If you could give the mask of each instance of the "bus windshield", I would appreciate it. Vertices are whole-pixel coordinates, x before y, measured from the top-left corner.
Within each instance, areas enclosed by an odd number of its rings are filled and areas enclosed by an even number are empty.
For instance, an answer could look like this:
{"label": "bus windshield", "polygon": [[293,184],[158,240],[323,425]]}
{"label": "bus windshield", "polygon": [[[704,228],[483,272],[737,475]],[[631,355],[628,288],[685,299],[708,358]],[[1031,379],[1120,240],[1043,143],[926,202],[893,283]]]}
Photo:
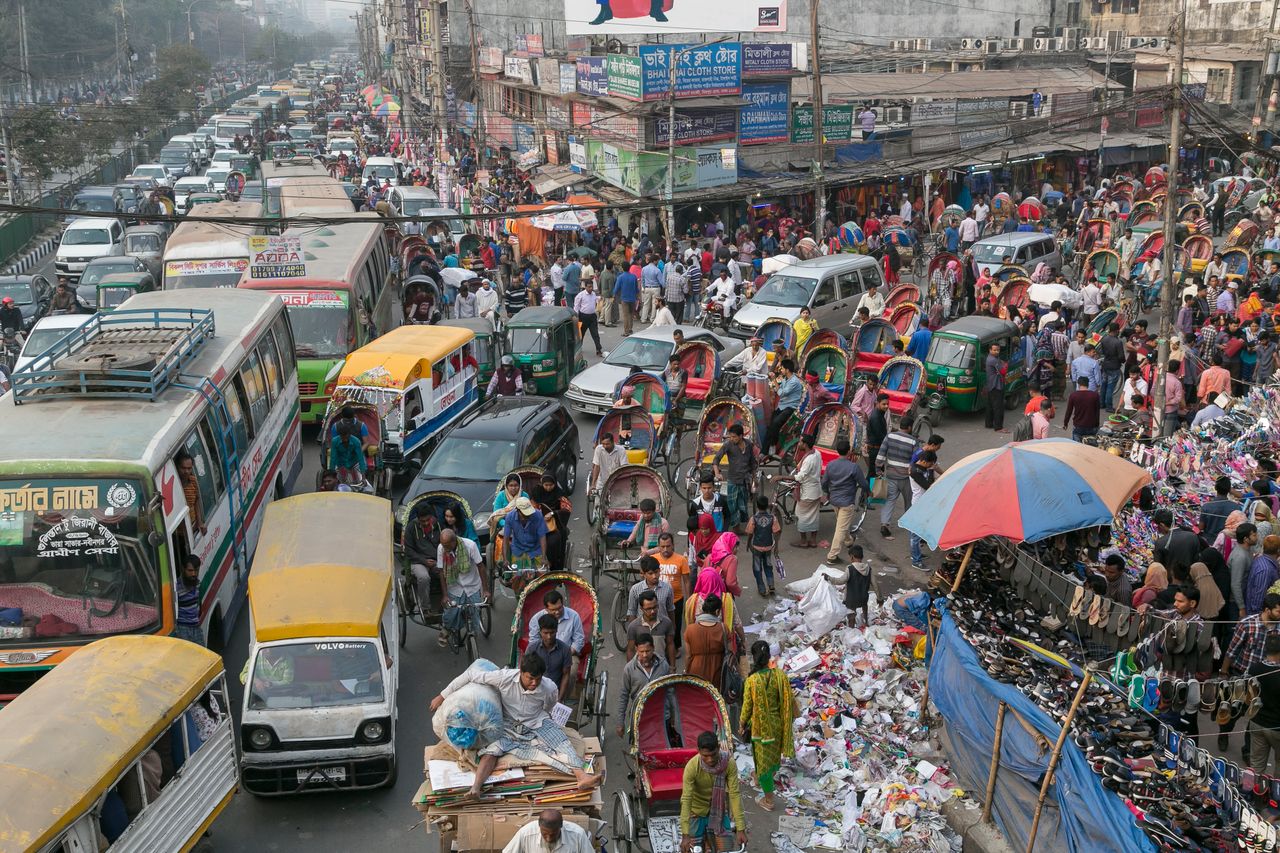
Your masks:
{"label": "bus windshield", "polygon": [[343,295],[332,292],[310,291],[301,293],[281,294],[286,303],[295,341],[295,353],[298,358],[340,358],[346,356],[354,347],[349,311]]}
{"label": "bus windshield", "polygon": [[383,702],[384,688],[381,662],[375,643],[354,641],[327,641],[271,646],[260,649],[254,664],[248,707],[253,710],[327,707]]}
{"label": "bus windshield", "polygon": [[161,617],[159,579],[151,548],[139,523],[142,490],[136,481],[108,479],[28,479],[0,482],[0,610],[20,612],[18,624],[0,628],[0,645],[42,639],[93,638],[122,633],[136,633],[158,624]]}

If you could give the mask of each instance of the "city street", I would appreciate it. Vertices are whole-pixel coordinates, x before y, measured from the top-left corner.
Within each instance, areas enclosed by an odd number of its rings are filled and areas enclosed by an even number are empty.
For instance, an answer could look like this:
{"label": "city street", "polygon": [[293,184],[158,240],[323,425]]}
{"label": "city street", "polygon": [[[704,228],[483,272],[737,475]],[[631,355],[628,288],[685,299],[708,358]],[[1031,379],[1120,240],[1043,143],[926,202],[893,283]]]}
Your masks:
{"label": "city street", "polygon": [[[315,794],[281,799],[261,799],[241,791],[213,827],[209,850],[312,851],[316,849],[374,849],[385,851],[437,850],[437,838],[419,823],[419,813],[409,804],[422,780],[422,748],[435,741],[427,706],[431,698],[465,667],[465,659],[437,647],[435,632],[410,623],[408,643],[403,651],[397,752],[401,770],[394,789],[360,793]],[[881,596],[923,584],[928,577],[910,567],[906,532],[896,531],[892,542],[880,538],[878,516],[870,512],[858,538],[877,567],[893,567],[878,577],[877,588]],[[938,432],[947,438],[940,458],[944,467],[969,453],[1003,443],[1008,437],[982,429],[982,414],[960,416],[949,412]],[[585,485],[588,479],[591,439],[598,419],[575,415],[584,456],[579,469],[574,518],[570,526],[579,556],[585,554]],[[481,654],[504,666],[508,663],[514,599],[504,588],[498,595],[492,635],[480,641]],[[605,788],[606,810],[614,792],[630,790],[622,744],[612,733],[617,720],[610,717],[605,751],[610,774]],[[783,530],[783,556],[790,581],[810,575],[825,552],[792,548],[793,531]],[[226,658],[226,670],[232,677],[233,707],[238,716],[241,697],[235,675],[243,666],[248,642],[246,609],[242,614]],[[597,661],[610,675],[609,712],[615,714],[619,677],[626,659],[606,640]],[[767,833],[776,830],[777,815],[761,811],[743,790],[755,843],[766,844]],[[319,459],[312,430],[304,431],[305,468],[297,483],[300,491],[312,488]],[[743,623],[749,624],[765,605],[746,575],[743,597]],[[606,353],[620,339],[620,328],[601,329]],[[823,513],[822,541],[829,541],[833,514]],[[683,510],[671,513],[676,526],[682,526]],[[588,344],[588,364],[597,361]],[[678,536],[677,548],[684,548],[684,538]]]}

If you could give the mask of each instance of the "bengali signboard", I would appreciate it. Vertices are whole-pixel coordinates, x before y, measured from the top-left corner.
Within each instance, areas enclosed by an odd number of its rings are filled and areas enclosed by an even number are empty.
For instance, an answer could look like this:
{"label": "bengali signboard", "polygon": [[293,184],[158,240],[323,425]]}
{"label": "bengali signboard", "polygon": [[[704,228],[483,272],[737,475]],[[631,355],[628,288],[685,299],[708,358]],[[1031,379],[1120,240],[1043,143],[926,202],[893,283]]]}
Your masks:
{"label": "bengali signboard", "polygon": [[479,70],[483,73],[497,73],[503,71],[504,65],[504,59],[502,50],[497,47],[479,47],[478,54]]}
{"label": "bengali signboard", "polygon": [[744,85],[742,89],[742,98],[751,104],[741,108],[739,122],[739,140],[742,145],[759,144],[771,142],[785,142],[788,138],[788,128],[790,93],[790,82],[775,83],[759,83]]}
{"label": "bengali signboard", "polygon": [[590,104],[574,103],[572,107],[573,125],[586,135],[610,137],[634,145],[642,135],[641,120],[636,116],[599,109]]}
{"label": "bengali signboard", "polygon": [[[639,151],[591,139],[586,146],[588,167],[597,177],[633,195],[650,198],[665,198],[668,169],[666,153]],[[693,189],[698,186],[699,149],[688,147],[675,148],[674,186],[677,191]],[[708,180],[724,180],[725,167],[722,162],[714,168],[709,159],[706,167]],[[707,150],[714,151],[720,157],[718,147]]]}
{"label": "bengali signboard", "polygon": [[577,84],[576,73],[576,66],[572,63],[560,63],[559,68],[559,94],[570,94],[576,91]]}
{"label": "bengali signboard", "polygon": [[[823,106],[823,136],[825,142],[846,142],[851,141],[854,115],[854,107],[850,105]],[[790,143],[814,143],[813,110],[812,105],[796,105],[791,108]]]}
{"label": "bengali signboard", "polygon": [[785,73],[793,69],[792,45],[788,43],[777,44],[769,43],[743,43],[742,68],[742,76],[763,75]]}
{"label": "bengali signboard", "polygon": [[608,93],[613,96],[638,101],[643,100],[644,94],[643,82],[644,76],[643,61],[639,56],[616,54],[610,54],[606,57],[607,81]]}
{"label": "bengali signboard", "polygon": [[567,130],[570,126],[570,110],[568,105],[562,102],[550,99],[546,99],[546,105],[545,103],[547,123],[548,127],[561,130]]}
{"label": "bengali signboard", "polygon": [[701,189],[733,184],[738,181],[738,174],[736,156],[736,148],[700,147],[695,149],[697,162],[695,174],[696,188]]}
{"label": "bengali signboard", "polygon": [[542,58],[535,61],[536,77],[536,84],[541,91],[551,94],[560,94],[559,62],[553,58]]}
{"label": "bengali signboard", "polygon": [[950,126],[955,124],[956,118],[956,102],[952,100],[920,101],[912,104],[909,125],[913,128],[935,126]]}
{"label": "bengali signboard", "polygon": [[641,45],[639,55],[643,62],[643,100],[662,98],[670,87],[670,62],[673,51],[676,59],[675,93],[677,97],[698,97],[737,94],[741,89],[741,69],[742,45],[738,43],[722,43],[697,46],[677,45]]}
{"label": "bengali signboard", "polygon": [[578,136],[568,136],[568,145],[571,171],[581,174],[586,172],[588,168],[586,142]]}
{"label": "bengali signboard", "polygon": [[961,126],[978,125],[1007,122],[1009,118],[1009,98],[982,98],[974,99],[960,100],[956,102],[956,124]]}
{"label": "bengali signboard", "polygon": [[247,238],[250,252],[250,278],[259,279],[269,279],[295,277],[305,277],[306,273],[305,259],[302,250],[300,237],[295,235],[254,235]]}
{"label": "bengali signboard", "polygon": [[[732,139],[737,135],[737,110],[721,110],[704,109],[700,110],[678,110],[676,117],[675,143],[705,142]],[[668,116],[663,114],[654,118],[652,122],[654,144],[665,145],[669,140]]]}
{"label": "bengali signboard", "polygon": [[576,88],[577,92],[584,95],[600,97],[609,95],[610,91],[608,83],[607,56],[589,56],[587,57],[578,57],[576,61]]}
{"label": "bengali signboard", "polygon": [[504,60],[503,73],[506,77],[518,80],[527,85],[533,85],[533,67],[531,62],[528,58],[511,55],[505,55]]}
{"label": "bengali signboard", "polygon": [[[696,2],[689,0],[666,0],[659,5],[663,16],[660,20],[650,14],[652,7],[650,1],[630,2],[619,0],[606,7],[595,0],[564,0],[564,16],[565,30],[568,35],[635,35],[665,33],[756,32],[785,32],[787,28],[787,0],[736,0],[730,3]],[[602,20],[605,8],[610,10],[609,18]]]}
{"label": "bengali signboard", "polygon": [[516,151],[522,154],[533,150],[537,147],[538,141],[537,132],[533,126],[528,124],[516,123],[514,126],[514,135]]}

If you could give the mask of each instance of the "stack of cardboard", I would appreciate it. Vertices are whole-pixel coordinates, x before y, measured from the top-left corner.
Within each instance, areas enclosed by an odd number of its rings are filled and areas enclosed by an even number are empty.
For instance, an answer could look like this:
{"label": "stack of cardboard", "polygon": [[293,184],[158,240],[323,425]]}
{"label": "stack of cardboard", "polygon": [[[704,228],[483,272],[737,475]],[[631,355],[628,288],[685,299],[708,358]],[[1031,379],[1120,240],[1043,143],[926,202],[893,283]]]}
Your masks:
{"label": "stack of cardboard", "polygon": [[[600,786],[587,791],[579,791],[576,779],[544,765],[518,762],[504,757],[486,783],[483,797],[477,800],[468,796],[475,768],[473,757],[457,750],[446,742],[427,746],[424,756],[425,779],[413,798],[413,804],[441,834],[442,840],[458,841],[457,849],[470,851],[501,850],[519,828],[547,808],[559,809],[567,820],[589,829],[588,819],[600,817],[604,803]],[[594,762],[595,773],[604,772],[604,758],[597,738],[578,738],[575,732],[569,732],[582,756]]]}

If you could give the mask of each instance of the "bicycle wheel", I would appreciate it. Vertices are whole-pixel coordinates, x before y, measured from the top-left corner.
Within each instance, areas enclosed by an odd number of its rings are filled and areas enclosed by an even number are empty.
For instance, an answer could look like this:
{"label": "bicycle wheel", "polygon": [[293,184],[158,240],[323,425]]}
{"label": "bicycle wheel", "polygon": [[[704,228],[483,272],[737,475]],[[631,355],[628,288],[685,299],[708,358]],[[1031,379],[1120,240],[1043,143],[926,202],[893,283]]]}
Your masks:
{"label": "bicycle wheel", "polygon": [[609,613],[611,638],[615,647],[619,652],[625,652],[627,643],[626,630],[626,620],[627,590],[624,583],[620,583],[612,596]]}
{"label": "bicycle wheel", "polygon": [[488,606],[479,607],[479,619],[482,635],[486,638],[490,637],[492,626],[492,603]]}
{"label": "bicycle wheel", "polygon": [[786,489],[775,495],[774,504],[779,515],[782,525],[790,525],[795,519],[795,500],[793,491],[790,489]]}
{"label": "bicycle wheel", "polygon": [[474,661],[479,657],[478,642],[474,634],[468,631],[465,640],[465,649],[469,663]]}
{"label": "bicycle wheel", "polygon": [[695,477],[697,465],[694,457],[690,456],[682,459],[676,464],[674,473],[670,477],[673,489],[682,501],[688,501],[690,492],[689,479]]}

